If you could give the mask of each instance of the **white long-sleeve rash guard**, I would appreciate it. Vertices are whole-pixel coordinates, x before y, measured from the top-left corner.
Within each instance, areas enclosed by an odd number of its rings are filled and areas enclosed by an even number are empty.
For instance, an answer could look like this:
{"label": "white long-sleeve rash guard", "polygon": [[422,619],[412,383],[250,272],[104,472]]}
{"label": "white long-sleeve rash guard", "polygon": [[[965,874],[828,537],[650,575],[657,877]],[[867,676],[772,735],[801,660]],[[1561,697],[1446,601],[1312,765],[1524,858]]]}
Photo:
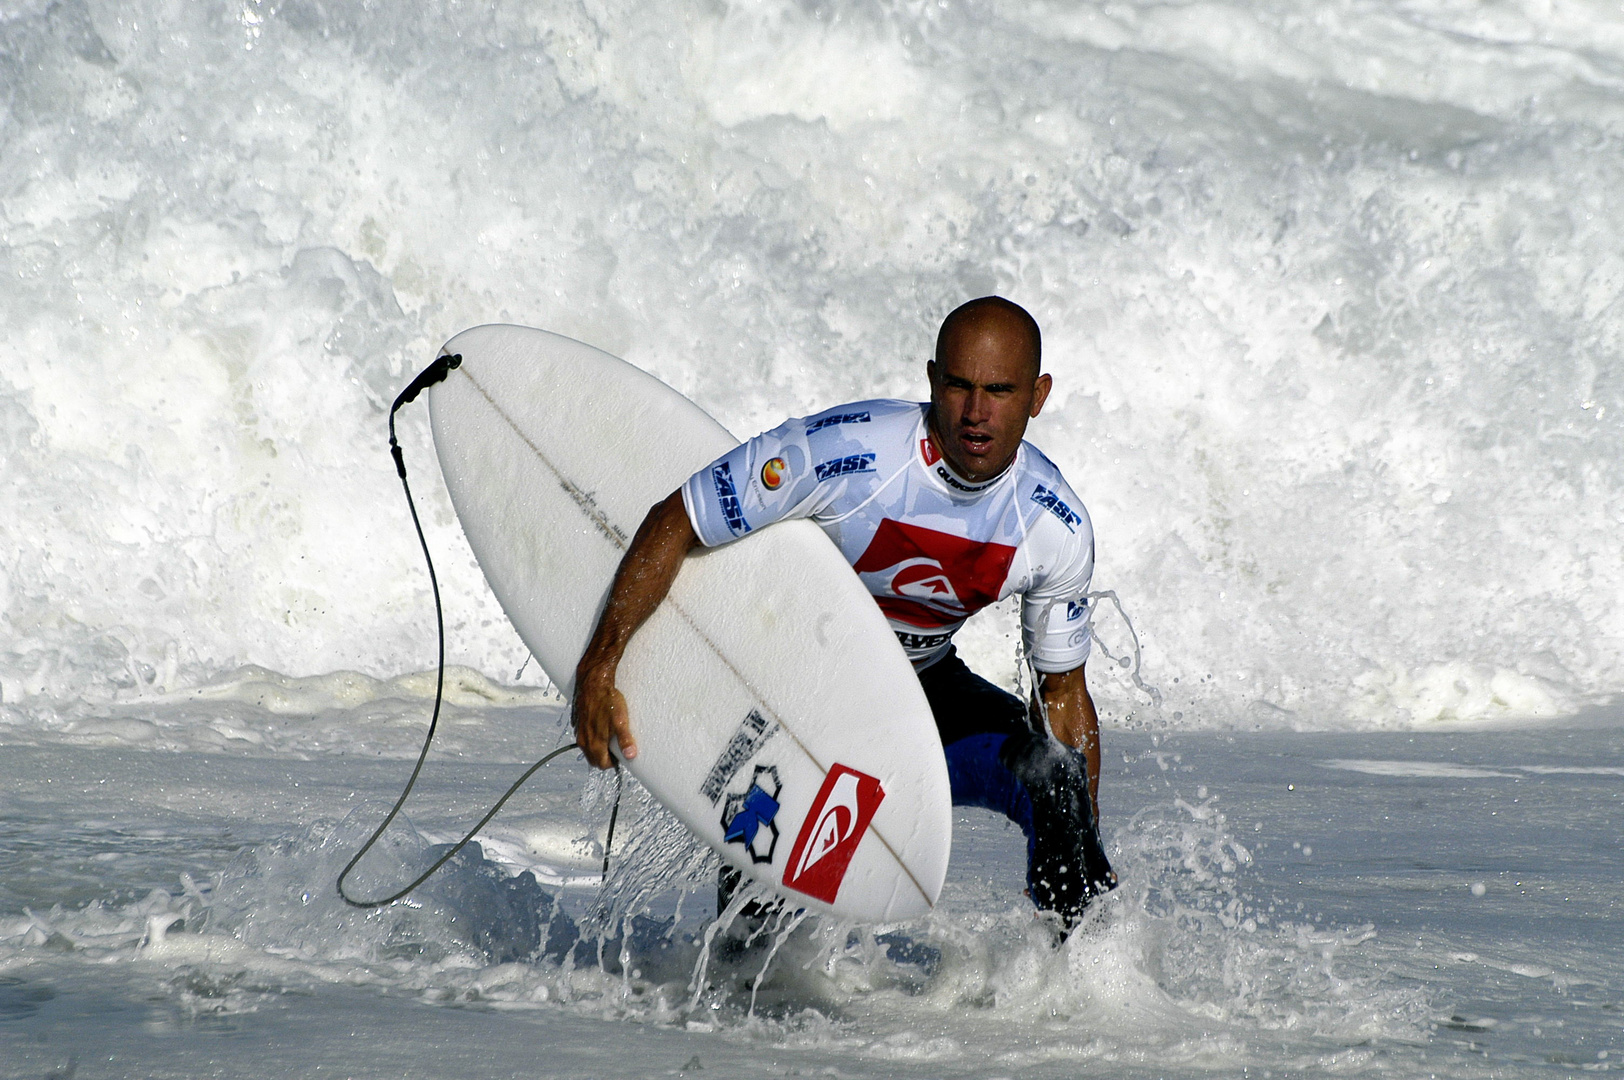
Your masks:
{"label": "white long-sleeve rash guard", "polygon": [[975,485],[958,475],[936,451],[927,436],[927,404],[896,400],[872,400],[843,405],[806,418],[794,418],[744,443],[693,475],[681,489],[687,513],[702,543],[713,548],[780,520],[811,518],[836,543],[875,598],[917,670],[927,667],[947,653],[952,636],[976,610],[1016,592],[1022,595],[1023,638],[1034,665],[1042,673],[1072,670],[1087,658],[1091,645],[1086,599],[1093,568],[1093,532],[1088,514],[1056,466],[1035,447],[1023,441],[1011,466],[995,479]]}

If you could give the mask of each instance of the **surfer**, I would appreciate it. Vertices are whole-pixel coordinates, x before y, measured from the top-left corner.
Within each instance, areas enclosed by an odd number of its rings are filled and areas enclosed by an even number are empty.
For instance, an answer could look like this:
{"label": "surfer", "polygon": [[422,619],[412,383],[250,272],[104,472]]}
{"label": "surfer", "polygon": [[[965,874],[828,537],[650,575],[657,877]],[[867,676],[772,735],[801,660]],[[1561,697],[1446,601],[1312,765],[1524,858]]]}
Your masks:
{"label": "surfer", "polygon": [[[578,743],[594,766],[611,767],[610,737],[630,759],[637,753],[624,698],[615,687],[616,669],[632,635],[661,603],[691,549],[733,542],[776,521],[809,517],[836,543],[877,601],[912,662],[933,712],[946,758],[954,803],[997,810],[1020,826],[1028,842],[1028,891],[1035,904],[1072,926],[1092,898],[1116,885],[1098,835],[1099,731],[1083,668],[1091,646],[1088,611],[1094,545],[1090,518],[1056,466],[1023,438],[1029,419],[1038,415],[1053,385],[1041,368],[1041,333],[1031,314],[1009,300],[992,296],[970,301],[946,316],[927,370],[931,401],[869,400],[790,420],[730,450],[649,511],[618,568],[605,609],[577,669],[573,715]],[[952,636],[975,611],[1011,594],[1021,594],[1023,642],[1037,679],[1030,704],[973,674],[953,648]]]}

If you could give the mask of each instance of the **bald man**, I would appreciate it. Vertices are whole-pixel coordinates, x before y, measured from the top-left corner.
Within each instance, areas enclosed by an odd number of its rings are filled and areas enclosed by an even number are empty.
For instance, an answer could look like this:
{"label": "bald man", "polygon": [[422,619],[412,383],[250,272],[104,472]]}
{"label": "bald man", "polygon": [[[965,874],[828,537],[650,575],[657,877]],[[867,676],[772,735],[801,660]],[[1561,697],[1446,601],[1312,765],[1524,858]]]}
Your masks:
{"label": "bald man", "polygon": [[[1088,514],[1053,462],[1023,439],[1028,421],[1040,413],[1053,383],[1041,370],[1041,333],[1027,311],[1002,297],[985,297],[964,304],[944,319],[927,372],[931,401],[863,400],[785,422],[726,453],[650,510],[619,567],[607,604],[577,670],[573,717],[579,744],[593,765],[609,768],[611,736],[628,759],[637,755],[633,721],[615,684],[616,669],[632,635],[664,598],[689,551],[736,541],[777,521],[810,517],[835,542],[877,601],[915,668],[934,715],[948,764],[953,802],[999,811],[1020,826],[1027,839],[1029,896],[1069,930],[1093,897],[1116,886],[1097,829],[1098,721],[1083,673],[1090,646],[1088,595],[1093,566],[1093,535]],[[979,609],[1012,594],[1021,594],[1023,641],[1038,678],[1031,702],[1025,703],[969,671],[952,646],[952,635]]]}

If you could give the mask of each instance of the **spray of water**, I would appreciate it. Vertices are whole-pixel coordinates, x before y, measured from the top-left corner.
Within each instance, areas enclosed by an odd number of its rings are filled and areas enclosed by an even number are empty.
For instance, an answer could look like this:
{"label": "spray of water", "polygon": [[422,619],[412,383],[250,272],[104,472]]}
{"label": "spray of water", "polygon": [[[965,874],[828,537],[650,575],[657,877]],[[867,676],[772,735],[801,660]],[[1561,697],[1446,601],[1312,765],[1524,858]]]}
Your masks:
{"label": "spray of water", "polygon": [[[1624,515],[1619,228],[1617,25],[1598,9],[1428,5],[1326,12],[1301,0],[1197,7],[915,4],[546,4],[427,10],[289,0],[209,7],[40,0],[0,11],[0,259],[6,351],[0,358],[0,709],[22,724],[66,700],[123,700],[195,686],[247,663],[298,677],[346,669],[384,677],[427,664],[426,593],[382,449],[384,405],[441,340],[470,323],[504,319],[544,325],[628,356],[689,394],[741,435],[839,399],[918,394],[935,320],[964,297],[998,290],[1030,306],[1043,323],[1057,392],[1032,433],[1087,501],[1099,533],[1099,579],[1134,613],[1165,724],[1368,726],[1560,715],[1619,685],[1624,571],[1607,553]],[[485,672],[519,671],[524,655],[463,548],[447,500],[424,478],[431,544],[444,553],[453,656]],[[412,461],[431,461],[420,416],[403,431]],[[1139,691],[1125,684],[1105,704],[1123,716]],[[993,627],[979,666],[1004,667]]]}
{"label": "spray of water", "polygon": [[[513,875],[471,848],[410,899],[375,912],[356,912],[309,883],[329,878],[370,819],[364,806],[348,821],[253,849],[208,887],[150,896],[113,913],[99,902],[80,912],[57,911],[8,937],[15,949],[48,932],[97,941],[110,957],[188,959],[217,985],[250,986],[274,972],[276,980],[361,980],[414,991],[430,1001],[496,1000],[517,1007],[565,1007],[590,1015],[745,1032],[791,1044],[839,1045],[871,1057],[954,1061],[969,1055],[1027,1065],[1057,1059],[1217,1062],[1244,1059],[1250,1045],[1285,1034],[1301,1052],[1333,1054],[1381,1040],[1413,1038],[1429,1016],[1421,995],[1392,986],[1360,952],[1370,927],[1328,928],[1268,916],[1246,881],[1251,859],[1211,797],[1193,803],[1175,796],[1114,829],[1109,842],[1123,882],[1064,943],[1023,904],[993,911],[941,911],[918,923],[862,928],[768,904],[762,890],[747,886],[714,918],[708,913],[715,863],[687,842],[671,857],[630,862],[592,895],[562,900],[525,872]],[[439,850],[405,822],[357,869],[357,888],[387,888]],[[645,852],[677,837],[675,822],[642,796],[631,797],[625,850]],[[688,912],[670,906],[673,887],[697,894]]]}

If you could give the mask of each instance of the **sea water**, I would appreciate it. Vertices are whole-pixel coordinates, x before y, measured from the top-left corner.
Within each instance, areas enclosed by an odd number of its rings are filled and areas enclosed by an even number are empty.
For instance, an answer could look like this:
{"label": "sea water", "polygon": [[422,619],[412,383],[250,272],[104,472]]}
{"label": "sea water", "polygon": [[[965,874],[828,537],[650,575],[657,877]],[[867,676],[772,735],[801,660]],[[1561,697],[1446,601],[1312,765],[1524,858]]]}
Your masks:
{"label": "sea water", "polygon": [[[661,1075],[673,1070],[938,1075],[1562,1074],[1619,1067],[1624,946],[1617,909],[1624,569],[1624,254],[1624,11],[1581,3],[587,3],[379,5],[341,0],[187,4],[15,0],[0,6],[0,806],[0,1058],[8,1075],[255,1073]],[[447,336],[480,321],[543,325],[628,357],[689,395],[740,436],[845,399],[922,395],[935,325],[959,301],[991,291],[1024,303],[1041,321],[1056,394],[1030,431],[1089,505],[1098,536],[1099,641],[1090,679],[1105,718],[1104,832],[1125,885],[1063,949],[1051,949],[1020,896],[1020,838],[990,816],[961,813],[943,911],[908,927],[771,926],[751,943],[705,942],[713,866],[631,787],[608,881],[599,883],[612,782],[559,762],[421,896],[369,916],[342,908],[330,881],[405,779],[432,693],[433,602],[385,447],[387,404]],[[417,802],[357,882],[381,888],[472,821],[526,763],[563,738],[560,703],[485,589],[438,479],[421,407],[402,413],[401,433],[446,597],[453,702]],[[966,628],[962,650],[989,678],[1016,685],[1012,614],[1001,608]]]}

